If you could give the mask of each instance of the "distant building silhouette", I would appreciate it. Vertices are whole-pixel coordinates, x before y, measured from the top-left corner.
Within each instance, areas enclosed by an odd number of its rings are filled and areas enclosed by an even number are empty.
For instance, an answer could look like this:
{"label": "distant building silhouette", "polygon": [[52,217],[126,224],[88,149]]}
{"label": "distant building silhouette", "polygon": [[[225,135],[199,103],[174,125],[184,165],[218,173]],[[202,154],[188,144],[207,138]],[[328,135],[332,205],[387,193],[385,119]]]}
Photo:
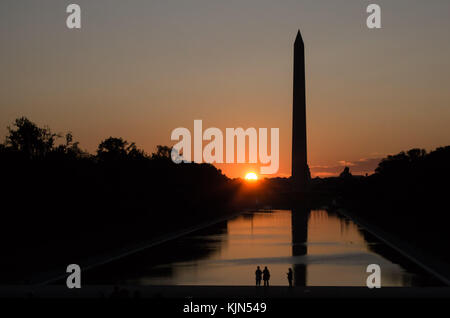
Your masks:
{"label": "distant building silhouette", "polygon": [[307,162],[307,150],[306,127],[306,101],[305,78],[305,68],[304,43],[300,31],[298,31],[294,45],[294,59],[293,82],[293,109],[292,142],[292,177],[294,184],[296,190],[304,191],[310,178],[309,168]]}

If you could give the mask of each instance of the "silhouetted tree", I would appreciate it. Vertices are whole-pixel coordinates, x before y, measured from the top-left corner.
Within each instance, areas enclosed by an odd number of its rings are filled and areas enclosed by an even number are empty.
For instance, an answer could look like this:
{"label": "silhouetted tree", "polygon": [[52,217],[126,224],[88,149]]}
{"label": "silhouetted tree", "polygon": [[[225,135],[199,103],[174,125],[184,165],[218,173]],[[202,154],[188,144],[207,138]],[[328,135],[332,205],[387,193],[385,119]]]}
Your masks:
{"label": "silhouetted tree", "polygon": [[172,147],[165,146],[159,145],[157,145],[157,152],[152,155],[154,157],[170,159],[171,157],[171,155]]}
{"label": "silhouetted tree", "polygon": [[129,143],[121,138],[109,137],[101,142],[98,147],[97,151],[97,155],[99,159],[103,161],[124,159],[127,154],[126,148]]}
{"label": "silhouetted tree", "polygon": [[145,159],[148,157],[143,150],[138,149],[134,142],[130,144],[125,140],[122,139],[122,138],[110,137],[101,142],[98,147],[97,151],[97,155],[100,161],[115,161],[129,159]]}
{"label": "silhouetted tree", "polygon": [[25,117],[22,117],[15,120],[13,127],[8,127],[9,134],[6,137],[6,146],[11,147],[12,150],[23,152],[28,158],[41,158],[53,150],[56,138],[60,137],[58,134],[52,133],[49,128],[40,128],[34,123],[29,120]]}
{"label": "silhouetted tree", "polygon": [[137,160],[149,159],[146,153],[142,150],[138,148],[137,147],[133,141],[126,149],[128,159]]}
{"label": "silhouetted tree", "polygon": [[88,153],[80,149],[79,144],[79,142],[74,142],[73,140],[73,136],[71,132],[68,132],[65,136],[65,143],[55,147],[51,153],[50,152],[52,160],[53,159],[57,158],[62,159],[66,158],[67,159],[74,159],[82,157],[88,157],[89,155]]}
{"label": "silhouetted tree", "polygon": [[423,149],[419,149],[415,148],[408,151],[406,153],[403,151],[398,154],[394,155],[390,155],[386,158],[382,159],[378,166],[375,170],[376,173],[382,176],[396,176],[400,178],[406,174],[408,174],[409,170],[421,163],[427,155],[426,151]]}

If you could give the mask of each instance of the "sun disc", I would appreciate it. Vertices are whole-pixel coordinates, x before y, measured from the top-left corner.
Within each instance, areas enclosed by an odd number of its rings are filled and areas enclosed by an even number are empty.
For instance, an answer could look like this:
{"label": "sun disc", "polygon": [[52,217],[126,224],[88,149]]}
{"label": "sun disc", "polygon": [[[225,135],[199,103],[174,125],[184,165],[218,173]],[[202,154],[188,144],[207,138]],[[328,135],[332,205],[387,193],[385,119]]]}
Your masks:
{"label": "sun disc", "polygon": [[245,177],[246,180],[257,180],[258,178],[259,177],[255,174],[256,173],[250,172],[246,174]]}

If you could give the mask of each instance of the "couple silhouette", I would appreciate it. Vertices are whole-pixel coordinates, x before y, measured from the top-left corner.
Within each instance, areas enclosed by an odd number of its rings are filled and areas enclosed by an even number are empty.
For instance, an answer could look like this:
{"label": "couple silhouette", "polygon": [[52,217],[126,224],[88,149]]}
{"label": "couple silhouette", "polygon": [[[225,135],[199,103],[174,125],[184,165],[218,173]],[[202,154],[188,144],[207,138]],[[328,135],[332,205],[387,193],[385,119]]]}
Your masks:
{"label": "couple silhouette", "polygon": [[270,274],[269,270],[268,270],[267,266],[265,267],[263,271],[261,271],[260,266],[257,266],[257,268],[255,272],[256,284],[256,286],[260,286],[261,284],[261,278],[264,282],[264,286],[269,286]]}

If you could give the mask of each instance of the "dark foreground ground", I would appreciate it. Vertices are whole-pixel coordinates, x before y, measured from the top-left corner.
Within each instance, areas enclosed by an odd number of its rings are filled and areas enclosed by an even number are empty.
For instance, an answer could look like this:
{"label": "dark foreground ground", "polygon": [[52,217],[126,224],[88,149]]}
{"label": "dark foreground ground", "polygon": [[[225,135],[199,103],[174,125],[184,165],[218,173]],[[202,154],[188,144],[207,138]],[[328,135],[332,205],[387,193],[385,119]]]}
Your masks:
{"label": "dark foreground ground", "polygon": [[0,305],[3,310],[9,306],[15,314],[24,312],[31,316],[35,316],[41,309],[47,318],[49,313],[55,313],[59,317],[65,317],[67,313],[72,316],[85,317],[87,313],[93,317],[198,317],[245,317],[249,316],[266,317],[307,317],[309,313],[313,313],[314,317],[325,317],[331,314],[335,317],[364,317],[368,314],[372,317],[382,317],[388,313],[394,317],[408,317],[416,317],[419,310],[430,313],[447,311],[450,298],[450,287],[416,288],[403,288],[389,287],[377,289],[370,289],[363,287],[296,287],[292,288],[276,286],[267,288],[250,286],[160,286],[119,288],[119,292],[114,292],[114,286],[88,286],[75,290],[70,290],[63,286],[45,286],[37,288],[12,287],[2,286],[0,290]]}

